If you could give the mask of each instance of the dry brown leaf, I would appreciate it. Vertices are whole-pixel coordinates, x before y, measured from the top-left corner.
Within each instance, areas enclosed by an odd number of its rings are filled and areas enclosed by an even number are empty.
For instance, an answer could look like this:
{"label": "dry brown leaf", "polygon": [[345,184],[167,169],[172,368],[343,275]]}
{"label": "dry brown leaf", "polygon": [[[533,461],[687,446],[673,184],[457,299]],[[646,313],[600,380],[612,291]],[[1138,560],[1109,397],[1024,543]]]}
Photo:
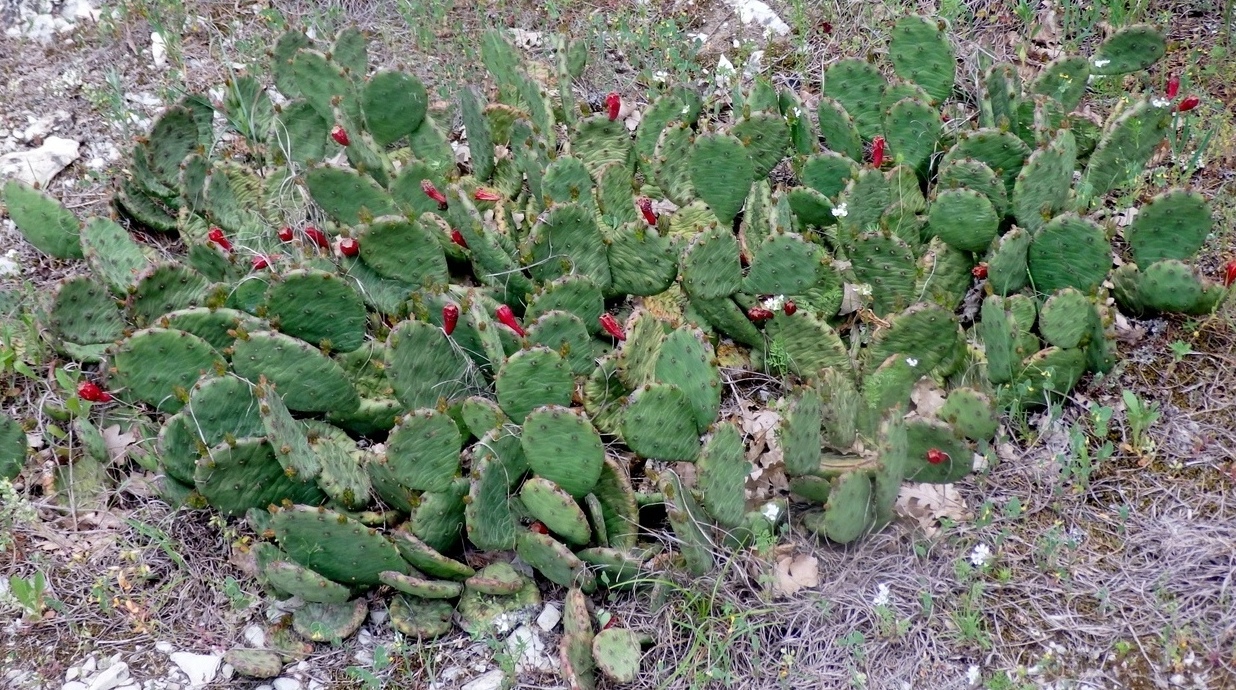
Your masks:
{"label": "dry brown leaf", "polygon": [[935,418],[945,402],[944,392],[929,378],[924,377],[916,383],[911,393],[911,399],[915,407],[915,411],[921,416]]}
{"label": "dry brown leaf", "polygon": [[779,558],[774,572],[773,591],[775,596],[791,596],[802,589],[816,587],[820,584],[818,569],[818,560],[812,556],[800,554],[796,556],[787,555]]}
{"label": "dry brown leaf", "polygon": [[943,518],[961,521],[967,518],[966,505],[960,494],[952,484],[939,484],[921,483],[907,485],[902,488],[894,505],[894,512],[899,516],[913,520],[929,536],[933,536],[939,529],[939,520]]}
{"label": "dry brown leaf", "polygon": [[103,429],[102,434],[111,464],[121,464],[127,458],[128,450],[137,440],[135,435],[130,432],[121,433],[119,424],[114,424]]}

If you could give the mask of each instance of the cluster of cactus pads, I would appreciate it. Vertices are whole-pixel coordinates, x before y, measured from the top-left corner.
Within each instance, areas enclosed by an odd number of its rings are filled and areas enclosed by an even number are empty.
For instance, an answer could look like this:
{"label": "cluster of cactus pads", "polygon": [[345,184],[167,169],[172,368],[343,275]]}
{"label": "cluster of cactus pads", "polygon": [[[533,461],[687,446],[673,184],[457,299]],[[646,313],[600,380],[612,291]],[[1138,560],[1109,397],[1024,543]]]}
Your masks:
{"label": "cluster of cactus pads", "polygon": [[[910,15],[891,27],[889,68],[848,58],[828,65],[814,114],[795,95],[760,82],[725,106],[681,86],[664,90],[628,131],[616,93],[596,115],[573,101],[569,84],[585,65],[580,45],[560,45],[557,98],[530,78],[517,52],[497,31],[483,37],[482,52],[496,89],[463,88],[457,105],[469,155],[462,164],[420,81],[398,70],[370,71],[364,36],[346,29],[325,52],[299,31],[282,36],[273,50],[273,84],[287,101],[279,107],[252,75],[233,78],[221,103],[191,95],[169,108],[137,146],[115,208],[147,231],[178,233],[185,253],[169,260],[110,218],[79,220],[44,193],[10,182],[3,191],[9,214],[32,244],[54,257],[85,260],[92,273],[64,280],[48,309],[47,328],[58,351],[81,362],[103,362],[108,394],[163,415],[157,446],[169,496],[247,519],[266,538],[254,548],[269,589],[311,602],[297,612],[297,629],[316,639],[348,635],[364,616],[363,590],[383,584],[397,591],[390,618],[400,632],[426,638],[446,633],[454,620],[473,633],[540,598],[534,583],[502,561],[475,571],[461,553],[512,550],[545,578],[569,589],[563,668],[577,686],[590,687],[595,668],[624,679],[638,667],[639,639],[627,631],[594,633],[582,594],[642,586],[653,563],[679,562],[697,574],[711,569],[716,548],[772,535],[788,513],[786,500],[748,501],[749,455],[741,425],[724,415],[728,378],[742,386],[742,371],[771,373],[785,382],[776,437],[793,496],[816,506],[799,514],[804,527],[836,543],[847,543],[888,523],[902,481],[951,482],[963,477],[995,434],[1000,405],[1041,403],[1115,364],[1110,294],[1128,312],[1209,312],[1226,294],[1187,264],[1211,231],[1211,210],[1194,192],[1169,190],[1145,204],[1122,236],[1133,258],[1113,272],[1113,229],[1096,221],[1106,193],[1138,176],[1178,115],[1176,102],[1150,94],[1129,101],[1101,127],[1076,113],[1089,77],[1144,70],[1165,52],[1161,34],[1140,25],[1112,35],[1091,58],[1061,57],[1027,85],[1010,64],[986,70],[977,127],[958,126],[954,52],[941,23]],[[670,555],[641,539],[641,508],[661,503],[680,544]],[[788,160],[795,185],[774,184],[769,173]],[[671,470],[676,462],[695,464],[690,483]]]}

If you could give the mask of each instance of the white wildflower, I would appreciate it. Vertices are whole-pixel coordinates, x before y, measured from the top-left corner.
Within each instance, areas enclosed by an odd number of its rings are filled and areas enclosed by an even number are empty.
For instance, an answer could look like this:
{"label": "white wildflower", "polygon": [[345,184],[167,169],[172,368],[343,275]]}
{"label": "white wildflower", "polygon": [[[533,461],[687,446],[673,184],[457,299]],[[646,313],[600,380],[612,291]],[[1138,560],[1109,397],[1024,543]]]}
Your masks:
{"label": "white wildflower", "polygon": [[981,680],[981,672],[979,666],[975,665],[969,665],[966,676],[968,684],[972,686],[977,686]]}
{"label": "white wildflower", "polygon": [[797,107],[794,107],[792,111],[795,117],[797,118],[801,118],[802,114],[802,112],[800,108],[796,106]]}
{"label": "white wildflower", "polygon": [[858,295],[864,297],[868,297],[872,295],[872,286],[866,283],[854,285],[854,292]]}
{"label": "white wildflower", "polygon": [[843,202],[842,203],[832,208],[831,213],[836,217],[846,217],[848,214],[848,210],[847,203]]}
{"label": "white wildflower", "polygon": [[891,594],[889,586],[882,583],[878,585],[876,595],[872,601],[872,607],[883,607],[888,606],[891,602]]}
{"label": "white wildflower", "polygon": [[776,295],[764,301],[763,304],[764,308],[774,311],[781,310],[786,300],[785,295]]}
{"label": "white wildflower", "polygon": [[1151,100],[1151,104],[1156,107],[1159,108],[1167,107],[1171,102],[1170,100],[1165,98],[1160,97],[1156,97]]}
{"label": "white wildflower", "polygon": [[662,70],[654,73],[653,76],[654,81],[661,83],[665,83],[668,79],[669,75],[667,71]]}
{"label": "white wildflower", "polygon": [[912,367],[916,367],[919,363],[918,359],[911,357],[907,357],[905,361],[908,366]]}
{"label": "white wildflower", "polygon": [[983,543],[979,543],[974,549],[970,555],[970,562],[976,567],[984,567],[991,559],[992,553],[989,547]]}
{"label": "white wildflower", "polygon": [[1098,68],[1102,68],[1110,64],[1111,60],[1109,59],[1100,59],[1098,60],[1094,60],[1093,63],[1094,67]]}
{"label": "white wildflower", "polygon": [[768,502],[761,510],[762,515],[771,522],[776,522],[779,518],[781,514],[781,509],[779,505],[774,502]]}

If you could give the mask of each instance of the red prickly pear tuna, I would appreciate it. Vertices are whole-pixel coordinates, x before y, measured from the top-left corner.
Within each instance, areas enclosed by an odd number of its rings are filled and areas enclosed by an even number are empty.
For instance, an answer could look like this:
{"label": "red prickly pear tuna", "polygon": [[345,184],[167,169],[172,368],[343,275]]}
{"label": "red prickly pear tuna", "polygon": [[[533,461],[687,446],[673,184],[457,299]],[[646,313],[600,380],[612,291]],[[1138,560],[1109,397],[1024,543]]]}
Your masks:
{"label": "red prickly pear tuna", "polygon": [[458,245],[463,248],[469,248],[466,241],[458,229],[451,229],[451,238],[452,242]]}
{"label": "red prickly pear tuna", "polygon": [[456,327],[460,314],[460,310],[458,306],[454,304],[447,304],[442,308],[443,328],[446,335],[450,336]]}
{"label": "red prickly pear tuna", "polygon": [[207,236],[209,241],[214,243],[227,252],[232,250],[232,246],[230,242],[226,237],[221,229],[217,227],[211,227],[208,232]]}
{"label": "red prickly pear tuna", "polygon": [[447,206],[447,199],[443,193],[438,190],[430,180],[425,179],[421,181],[422,191],[430,198],[439,204],[439,208],[444,210]]}
{"label": "red prickly pear tuna", "polygon": [[773,318],[774,314],[770,309],[759,307],[753,307],[748,310],[747,315],[749,319],[754,322],[761,322]]}
{"label": "red prickly pear tuna", "polygon": [[547,535],[549,532],[546,526],[542,522],[538,521],[534,521],[529,527],[530,531],[534,532],[538,534]]}
{"label": "red prickly pear tuna", "polygon": [[646,197],[641,197],[636,202],[637,206],[646,222],[650,225],[656,225],[658,218],[652,207],[652,201]]}
{"label": "red prickly pear tuna", "polygon": [[281,241],[286,242],[291,241],[294,237],[294,232],[292,228],[288,226],[283,226],[278,232],[278,237]]}
{"label": "red prickly pear tuna", "polygon": [[1236,260],[1231,260],[1225,265],[1224,269],[1223,284],[1225,287],[1229,287],[1236,283]]}
{"label": "red prickly pear tuna", "polygon": [[80,398],[89,402],[96,403],[104,403],[111,402],[113,398],[110,393],[104,390],[94,382],[88,381],[82,381],[78,386],[77,393]]}
{"label": "red prickly pear tuna", "polygon": [[330,131],[330,135],[335,142],[342,146],[349,146],[350,140],[346,131],[340,124],[335,124]]}
{"label": "red prickly pear tuna", "polygon": [[348,257],[354,257],[359,254],[360,246],[359,242],[356,238],[346,237],[339,240],[339,250],[342,255]]}
{"label": "red prickly pear tuna", "polygon": [[936,448],[932,448],[927,451],[927,460],[930,464],[937,465],[941,464],[950,459],[948,454]]}
{"label": "red prickly pear tuna", "polygon": [[623,329],[614,316],[605,312],[599,318],[600,325],[606,332],[614,338],[620,341],[625,341],[626,337]]}
{"label": "red prickly pear tuna", "polygon": [[500,323],[510,328],[523,338],[527,334],[516,319],[511,308],[507,305],[499,305],[495,314]]}
{"label": "red prickly pear tuna", "polygon": [[502,195],[495,190],[481,187],[476,190],[473,195],[474,201],[495,202],[502,200]]}
{"label": "red prickly pear tuna", "polygon": [[795,314],[797,310],[797,307],[794,301],[786,300],[783,305],[783,311],[786,316],[791,316]]}
{"label": "red prickly pear tuna", "polygon": [[987,278],[988,274],[988,267],[986,263],[980,263],[972,268],[971,271],[973,277],[979,280],[983,280]]}
{"label": "red prickly pear tuna", "polygon": [[329,241],[324,232],[312,226],[307,226],[304,230],[305,235],[317,246],[323,248],[329,247]]}
{"label": "red prickly pear tuna", "polygon": [[1195,95],[1189,95],[1181,101],[1177,108],[1177,112],[1187,112],[1197,107],[1200,103],[1200,98]]}
{"label": "red prickly pear tuna", "polygon": [[605,99],[607,110],[608,119],[611,121],[615,121],[618,117],[621,109],[621,96],[616,92],[610,92]]}
{"label": "red prickly pear tuna", "polygon": [[1178,76],[1172,75],[1169,79],[1166,86],[1166,95],[1168,99],[1175,99],[1178,94],[1180,85],[1180,81]]}
{"label": "red prickly pear tuna", "polygon": [[269,268],[273,260],[279,257],[276,255],[272,256],[262,255],[260,254],[255,256],[252,261],[252,266],[253,270],[261,270]]}
{"label": "red prickly pear tuna", "polygon": [[881,136],[876,136],[873,140],[872,162],[874,167],[878,169],[881,167],[885,156],[885,139]]}

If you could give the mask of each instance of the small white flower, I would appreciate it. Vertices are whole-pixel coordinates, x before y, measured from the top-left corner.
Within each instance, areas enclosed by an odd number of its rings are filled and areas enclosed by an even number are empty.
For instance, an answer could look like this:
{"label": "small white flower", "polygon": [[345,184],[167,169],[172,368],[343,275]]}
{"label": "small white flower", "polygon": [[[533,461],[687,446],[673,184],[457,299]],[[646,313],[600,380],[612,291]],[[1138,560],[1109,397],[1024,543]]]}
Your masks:
{"label": "small white flower", "polygon": [[1151,100],[1152,105],[1158,108],[1162,108],[1170,105],[1171,101],[1168,99],[1160,97],[1156,97]]}
{"label": "small white flower", "polygon": [[798,106],[794,107],[792,111],[794,115],[796,118],[800,118],[802,115],[801,109]]}
{"label": "small white flower", "polygon": [[654,80],[660,83],[663,83],[667,81],[669,76],[667,72],[662,70],[663,71],[657,71],[653,76]]}
{"label": "small white flower", "polygon": [[918,359],[911,357],[907,357],[905,361],[909,367],[916,367],[919,363]]}
{"label": "small white flower", "polygon": [[977,686],[981,680],[981,672],[979,666],[975,665],[969,665],[966,676],[968,684],[972,686]]}
{"label": "small white flower", "polygon": [[984,567],[991,559],[992,553],[989,547],[983,543],[979,543],[974,549],[969,557],[972,564],[976,567]]}
{"label": "small white flower", "polygon": [[764,301],[763,306],[767,309],[774,311],[781,310],[786,300],[785,295],[776,295]]}
{"label": "small white flower", "polygon": [[1094,60],[1093,63],[1096,68],[1102,68],[1110,64],[1111,60],[1109,59],[1100,59],[1098,60]]}
{"label": "small white flower", "polygon": [[771,522],[775,522],[779,519],[781,512],[781,508],[774,502],[768,502],[761,510],[762,515],[767,518]]}
{"label": "small white flower", "polygon": [[872,607],[881,607],[888,606],[891,602],[891,594],[889,586],[886,584],[879,584],[877,588],[877,592],[872,601]]}
{"label": "small white flower", "polygon": [[848,214],[848,208],[846,202],[842,202],[842,203],[832,208],[831,211],[832,215],[839,218],[842,217],[846,217]]}
{"label": "small white flower", "polygon": [[872,292],[872,285],[864,283],[862,284],[858,284],[854,286],[854,292],[860,296],[867,297],[871,296]]}

